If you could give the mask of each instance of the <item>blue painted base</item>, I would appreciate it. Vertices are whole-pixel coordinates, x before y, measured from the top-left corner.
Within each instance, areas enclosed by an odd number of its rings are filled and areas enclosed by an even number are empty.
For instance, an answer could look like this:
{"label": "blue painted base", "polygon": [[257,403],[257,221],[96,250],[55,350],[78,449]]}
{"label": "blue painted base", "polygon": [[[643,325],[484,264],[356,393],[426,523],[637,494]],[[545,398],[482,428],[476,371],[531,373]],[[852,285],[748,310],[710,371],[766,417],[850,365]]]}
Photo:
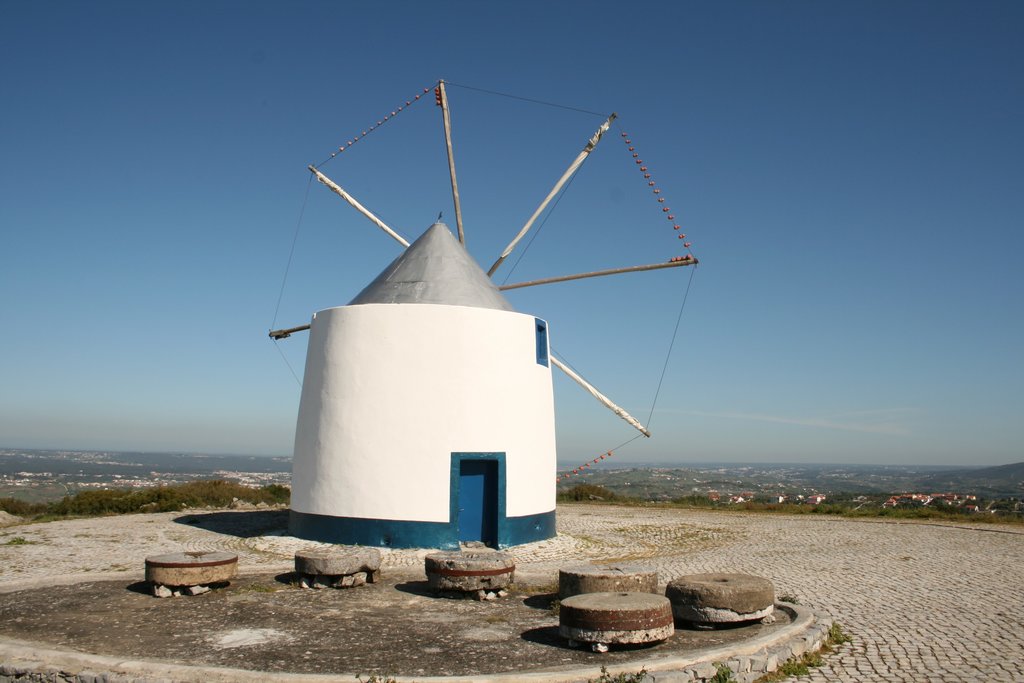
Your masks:
{"label": "blue painted base", "polygon": [[[298,512],[291,510],[289,522],[289,534],[308,540],[330,543],[381,547],[459,549],[457,524],[443,522],[421,522],[341,517]],[[498,545],[502,548],[548,539],[556,536],[556,513],[553,511],[521,517],[509,517],[502,519],[499,525]]]}

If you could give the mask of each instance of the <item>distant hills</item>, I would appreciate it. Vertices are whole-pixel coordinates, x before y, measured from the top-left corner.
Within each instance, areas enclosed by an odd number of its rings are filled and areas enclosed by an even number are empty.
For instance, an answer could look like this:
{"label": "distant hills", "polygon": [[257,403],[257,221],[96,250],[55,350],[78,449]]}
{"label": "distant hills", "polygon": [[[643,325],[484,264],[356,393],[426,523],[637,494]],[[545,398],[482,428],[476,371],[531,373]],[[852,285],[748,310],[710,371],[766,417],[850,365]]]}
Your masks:
{"label": "distant hills", "polygon": [[75,475],[143,477],[154,471],[170,473],[211,474],[220,471],[272,472],[290,472],[292,458],[239,455],[216,455],[177,453],[117,452],[90,451],[14,449],[0,449],[0,475],[18,472],[49,472],[55,475]]}
{"label": "distant hills", "polygon": [[701,463],[682,465],[673,464],[620,467],[601,466],[588,468],[560,481],[559,488],[564,490],[583,483],[603,486],[619,494],[650,500],[668,500],[687,495],[703,495],[712,491],[724,495],[743,493],[801,495],[824,493],[830,495],[889,495],[897,493],[953,493],[978,496],[984,499],[1024,498],[1024,463],[982,468],[920,465],[776,464],[723,464]]}
{"label": "distant hills", "polygon": [[937,492],[949,490],[969,491],[990,495],[1024,495],[1024,462],[974,469],[958,470],[934,473],[921,478],[921,488],[929,488]]}
{"label": "distant hills", "polygon": [[[873,465],[770,463],[649,463],[618,466],[603,462],[559,482],[562,489],[581,483],[599,484],[623,494],[652,499],[670,498],[716,490],[722,493],[752,491],[803,494],[814,492],[861,494],[888,494],[905,492],[974,494],[987,498],[1024,498],[1024,462],[982,468],[918,465]],[[231,478],[231,473],[248,473],[253,481],[287,483],[291,470],[291,458],[235,455],[12,449],[0,447],[0,486],[19,478],[35,483],[54,482],[62,493],[67,485],[85,482],[118,484],[130,479],[154,483],[184,481],[199,478]],[[559,472],[571,472],[573,465],[559,462]]]}

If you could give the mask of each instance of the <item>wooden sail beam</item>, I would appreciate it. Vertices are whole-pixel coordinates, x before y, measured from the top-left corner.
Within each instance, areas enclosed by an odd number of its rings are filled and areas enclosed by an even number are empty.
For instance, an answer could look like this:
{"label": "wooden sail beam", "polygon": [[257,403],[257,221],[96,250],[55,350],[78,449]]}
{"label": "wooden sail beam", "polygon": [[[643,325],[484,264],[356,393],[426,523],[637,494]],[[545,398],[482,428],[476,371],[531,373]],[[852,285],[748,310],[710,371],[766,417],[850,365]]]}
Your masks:
{"label": "wooden sail beam", "polygon": [[311,328],[311,324],[308,324],[290,328],[274,330],[269,331],[268,336],[276,340],[282,339],[290,337],[292,333],[309,330]]}
{"label": "wooden sail beam", "polygon": [[553,356],[549,356],[553,365],[561,370],[568,376],[575,381],[599,401],[628,423],[647,437],[651,436],[650,432],[637,420],[628,413],[609,399],[597,389]]}
{"label": "wooden sail beam", "polygon": [[311,164],[307,167],[316,177],[319,181],[340,196],[354,208],[365,216],[372,222],[404,247],[408,247],[410,243],[362,205],[342,188],[322,173]]}
{"label": "wooden sail beam", "polygon": [[438,85],[439,93],[439,99],[442,110],[446,145],[456,219],[459,242],[464,245],[465,238],[462,215],[455,168],[451,135],[451,122],[444,80],[440,80]]}
{"label": "wooden sail beam", "polygon": [[513,240],[509,243],[500,256],[488,270],[487,275],[491,276],[511,253],[519,242],[530,229],[536,220],[565,184],[579,168],[596,146],[618,114],[612,113],[588,141],[585,147],[570,165]]}
{"label": "wooden sail beam", "polygon": [[548,284],[609,275],[635,272],[639,272],[693,265],[698,263],[697,259],[688,255],[679,260],[661,263],[628,267],[589,272],[563,276],[547,278],[498,286],[498,290],[503,291],[538,285]]}

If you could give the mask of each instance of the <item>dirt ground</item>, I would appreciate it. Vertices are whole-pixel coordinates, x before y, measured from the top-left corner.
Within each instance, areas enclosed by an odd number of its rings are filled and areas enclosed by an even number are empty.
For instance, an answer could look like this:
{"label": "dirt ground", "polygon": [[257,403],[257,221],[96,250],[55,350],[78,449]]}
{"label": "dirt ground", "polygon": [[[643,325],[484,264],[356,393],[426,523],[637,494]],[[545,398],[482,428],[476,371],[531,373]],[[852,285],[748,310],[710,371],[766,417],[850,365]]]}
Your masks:
{"label": "dirt ground", "polygon": [[571,649],[558,634],[558,615],[552,608],[553,593],[526,593],[520,588],[501,600],[483,601],[438,597],[429,592],[422,574],[393,572],[378,583],[355,588],[314,590],[298,588],[291,573],[244,576],[227,587],[200,596],[156,599],[142,582],[108,581],[39,588],[4,594],[0,603],[0,635],[36,641],[94,654],[275,672],[369,674],[411,676],[468,675],[547,670],[622,663],[682,655],[699,648],[723,645],[769,632],[788,623],[787,615],[779,609],[779,623],[709,631],[679,630],[671,640],[654,646],[615,649],[601,656],[586,649]]}

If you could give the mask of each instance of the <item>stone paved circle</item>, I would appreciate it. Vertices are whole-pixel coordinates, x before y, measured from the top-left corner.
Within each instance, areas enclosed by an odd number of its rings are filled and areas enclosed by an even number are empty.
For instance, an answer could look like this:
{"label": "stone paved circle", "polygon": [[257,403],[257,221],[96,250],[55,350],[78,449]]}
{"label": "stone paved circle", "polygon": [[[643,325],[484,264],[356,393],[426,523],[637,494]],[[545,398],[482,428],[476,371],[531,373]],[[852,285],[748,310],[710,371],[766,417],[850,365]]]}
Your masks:
{"label": "stone paved circle", "polygon": [[[846,519],[822,515],[784,515],[659,508],[636,508],[594,504],[561,504],[557,509],[558,537],[512,549],[519,575],[553,581],[559,568],[573,562],[644,562],[657,570],[662,581],[704,572],[743,572],[770,578],[780,600],[796,599],[803,605],[828,613],[852,638],[807,676],[790,678],[786,683],[875,683],[932,681],[1018,683],[1024,675],[1024,583],[1019,572],[1024,563],[1024,528],[1014,525]],[[101,577],[141,581],[142,567],[130,558],[165,552],[169,546],[197,550],[225,550],[237,554],[245,572],[292,571],[294,552],[311,544],[286,535],[289,514],[284,510],[246,513],[192,510],[178,513],[157,513],[21,524],[0,529],[0,593],[31,586],[74,583]],[[382,570],[422,571],[426,550],[382,549]],[[16,536],[26,542],[7,545]]]}

